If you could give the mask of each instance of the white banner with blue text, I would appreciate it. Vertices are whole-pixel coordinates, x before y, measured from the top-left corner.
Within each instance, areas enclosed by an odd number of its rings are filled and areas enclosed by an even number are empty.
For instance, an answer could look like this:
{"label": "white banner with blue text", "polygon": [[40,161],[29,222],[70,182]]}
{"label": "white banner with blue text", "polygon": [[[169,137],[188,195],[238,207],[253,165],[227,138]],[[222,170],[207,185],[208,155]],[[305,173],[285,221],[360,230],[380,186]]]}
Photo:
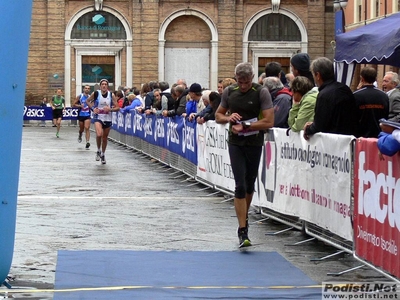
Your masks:
{"label": "white banner with blue text", "polygon": [[272,202],[267,201],[268,206],[275,210],[286,214],[298,216],[302,219],[317,225],[334,233],[347,240],[353,240],[351,220],[351,208],[352,156],[351,144],[354,137],[345,135],[321,134],[316,134],[307,141],[302,137],[302,132],[298,133],[290,132],[288,136],[285,129],[274,128],[274,136],[276,148],[276,174],[275,191]]}

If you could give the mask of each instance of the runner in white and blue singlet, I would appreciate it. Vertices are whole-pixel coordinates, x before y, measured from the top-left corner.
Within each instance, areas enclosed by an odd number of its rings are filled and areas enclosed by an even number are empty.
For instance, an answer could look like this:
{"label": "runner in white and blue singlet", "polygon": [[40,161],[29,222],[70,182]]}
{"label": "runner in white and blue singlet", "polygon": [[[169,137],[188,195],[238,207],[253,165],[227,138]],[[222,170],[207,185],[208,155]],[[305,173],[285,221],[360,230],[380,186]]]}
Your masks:
{"label": "runner in white and blue singlet", "polygon": [[100,90],[93,92],[86,101],[86,102],[89,107],[89,109],[93,111],[93,118],[95,127],[96,135],[97,152],[96,153],[96,161],[102,160],[101,161],[102,164],[106,164],[105,153],[108,141],[108,136],[111,128],[112,122],[112,111],[117,111],[120,109],[118,105],[116,96],[111,92],[109,90],[109,83],[107,79],[102,79],[99,84],[100,86]]}

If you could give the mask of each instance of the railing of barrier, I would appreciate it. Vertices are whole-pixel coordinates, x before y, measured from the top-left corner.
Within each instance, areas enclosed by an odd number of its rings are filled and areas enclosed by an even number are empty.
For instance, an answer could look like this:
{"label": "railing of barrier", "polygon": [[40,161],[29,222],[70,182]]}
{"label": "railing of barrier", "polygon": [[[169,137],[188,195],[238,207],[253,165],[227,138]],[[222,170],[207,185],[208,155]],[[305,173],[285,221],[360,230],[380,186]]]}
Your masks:
{"label": "railing of barrier", "polygon": [[346,240],[328,230],[324,230],[324,229],[309,222],[305,222],[305,230],[306,234],[307,234],[331,245],[339,249],[351,254],[353,251],[353,242],[351,241]]}
{"label": "railing of barrier", "polygon": [[262,215],[289,226],[295,229],[299,230],[303,230],[304,228],[304,223],[301,219],[297,217],[289,216],[283,214],[267,208],[261,206],[259,208]]}

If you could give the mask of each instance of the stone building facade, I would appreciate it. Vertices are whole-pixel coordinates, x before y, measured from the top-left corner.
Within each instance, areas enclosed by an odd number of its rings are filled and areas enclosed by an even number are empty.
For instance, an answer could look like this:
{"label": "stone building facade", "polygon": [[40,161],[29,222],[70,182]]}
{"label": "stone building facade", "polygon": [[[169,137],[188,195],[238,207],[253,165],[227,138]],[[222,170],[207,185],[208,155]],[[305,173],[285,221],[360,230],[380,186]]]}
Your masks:
{"label": "stone building facade", "polygon": [[51,97],[57,88],[63,88],[67,105],[80,93],[84,84],[96,85],[101,78],[108,78],[115,90],[119,86],[140,87],[143,83],[153,80],[165,80],[171,84],[181,77],[189,83],[198,82],[204,87],[216,90],[219,79],[233,76],[234,67],[239,62],[248,61],[253,64],[258,74],[262,73],[266,62],[279,61],[286,72],[290,71],[290,57],[298,52],[308,52],[312,59],[321,56],[334,57],[331,42],[334,38],[333,2],[321,0],[204,0],[197,1],[149,0],[33,0],[33,10],[26,93],[26,105],[37,105],[43,96]]}

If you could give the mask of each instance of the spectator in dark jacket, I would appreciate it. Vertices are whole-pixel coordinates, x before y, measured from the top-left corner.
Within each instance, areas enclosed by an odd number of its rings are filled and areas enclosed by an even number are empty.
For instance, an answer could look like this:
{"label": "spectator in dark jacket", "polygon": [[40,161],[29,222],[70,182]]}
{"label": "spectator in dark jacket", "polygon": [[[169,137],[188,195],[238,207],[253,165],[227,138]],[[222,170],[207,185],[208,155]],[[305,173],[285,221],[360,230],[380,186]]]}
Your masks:
{"label": "spectator in dark jacket", "polygon": [[215,120],[215,113],[220,104],[221,100],[221,96],[219,93],[215,92],[211,92],[209,95],[209,99],[212,110],[211,112],[205,114],[201,119],[197,119],[197,122],[201,124],[201,122],[206,122],[210,120]]}
{"label": "spectator in dark jacket", "polygon": [[319,88],[319,93],[317,97],[314,118],[314,122],[307,122],[304,126],[304,138],[307,140],[314,134],[319,132],[352,135],[357,136],[358,126],[356,102],[353,93],[347,85],[336,81],[334,73],[334,69],[332,61],[324,56],[313,60],[310,68],[316,84]]}
{"label": "spectator in dark jacket", "polygon": [[272,98],[274,109],[274,127],[289,128],[288,121],[289,112],[292,106],[292,94],[288,88],[286,88],[278,77],[271,76],[264,79],[264,86],[268,88]]}
{"label": "spectator in dark jacket", "polygon": [[143,113],[144,112],[148,114],[152,111],[153,106],[156,104],[156,100],[154,96],[154,90],[159,88],[159,86],[158,82],[154,81],[150,81],[149,84],[149,86],[151,91],[147,93],[145,98],[144,100],[145,104],[143,109]]}
{"label": "spectator in dark jacket", "polygon": [[159,84],[161,92],[161,99],[162,105],[161,103],[161,108],[168,108],[165,110],[170,110],[174,109],[174,103],[175,101],[171,94],[168,82],[164,81],[161,81]]}
{"label": "spectator in dark jacket", "polygon": [[182,85],[176,85],[171,88],[171,94],[174,99],[175,99],[174,108],[170,110],[164,110],[162,113],[163,116],[168,117],[172,117],[176,115],[182,115],[186,110],[186,97],[188,94],[189,90],[184,87],[186,86]]}
{"label": "spectator in dark jacket", "polygon": [[202,100],[205,106],[205,107],[201,112],[192,114],[188,117],[190,121],[194,120],[198,123],[201,122],[200,124],[204,123],[204,121],[198,121],[201,119],[207,114],[211,113],[212,111],[212,107],[209,98],[209,96],[211,92],[210,90],[206,90],[202,91]]}
{"label": "spectator in dark jacket", "polygon": [[358,119],[359,123],[358,130],[358,136],[367,138],[372,137],[377,138],[381,130],[379,124],[381,119],[387,119],[389,112],[389,98],[387,94],[373,85],[376,80],[377,72],[375,68],[368,66],[362,69],[361,71],[360,89],[354,92],[358,113]]}

